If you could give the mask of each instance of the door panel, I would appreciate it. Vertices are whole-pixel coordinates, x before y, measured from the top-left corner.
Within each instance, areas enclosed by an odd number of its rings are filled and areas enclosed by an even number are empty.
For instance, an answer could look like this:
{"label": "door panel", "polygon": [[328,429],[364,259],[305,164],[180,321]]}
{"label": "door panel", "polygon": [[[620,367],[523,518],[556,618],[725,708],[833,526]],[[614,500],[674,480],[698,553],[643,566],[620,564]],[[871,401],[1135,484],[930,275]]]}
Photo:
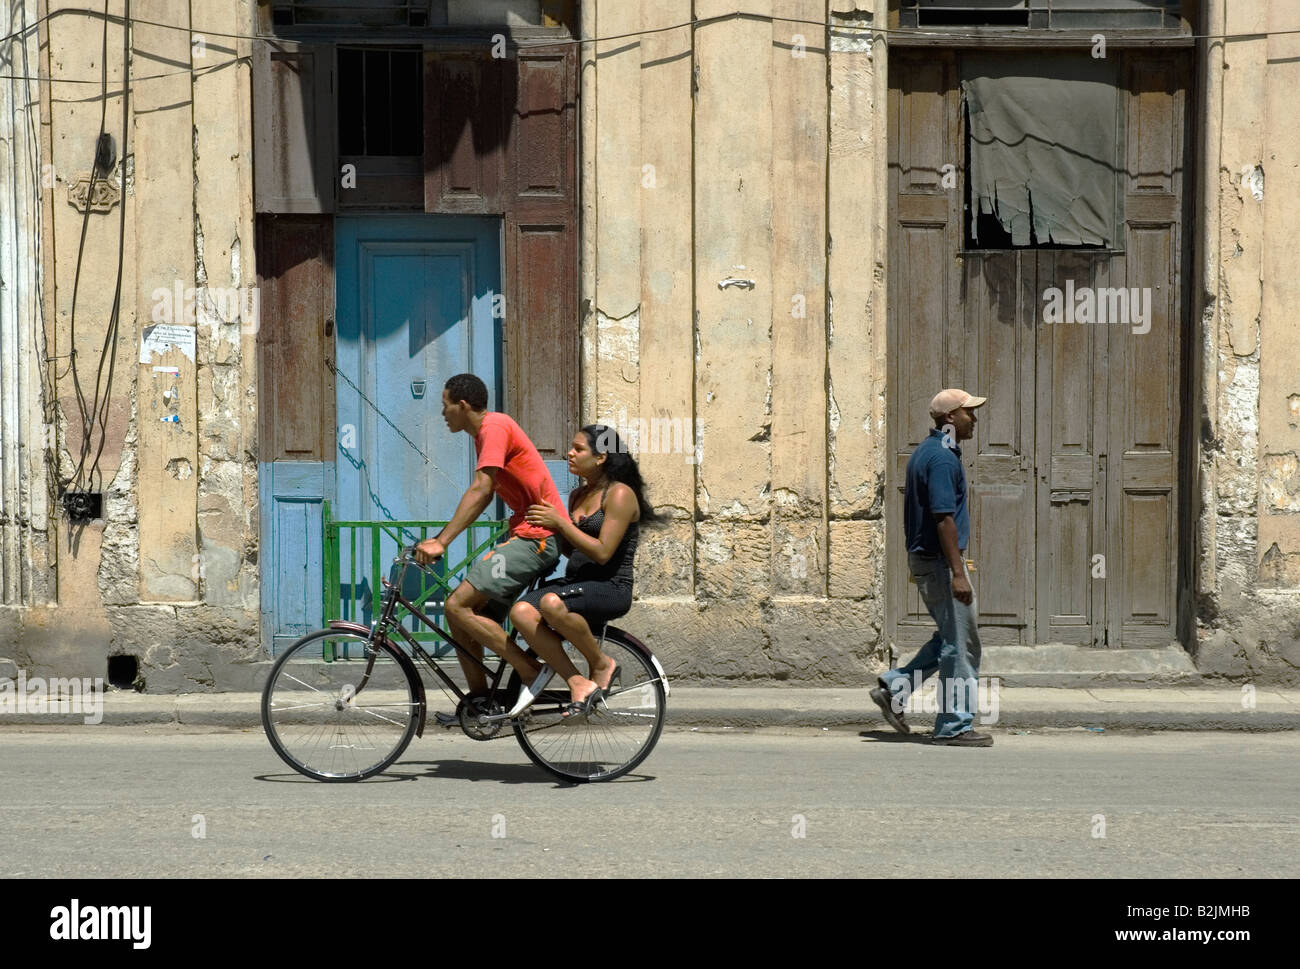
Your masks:
{"label": "door panel", "polygon": [[505,320],[507,344],[524,350],[507,359],[508,405],[515,419],[524,426],[562,489],[567,475],[567,454],[579,408],[577,141],[578,50],[571,48],[520,49],[506,80],[508,112],[506,123],[513,150],[508,160],[505,261],[507,287],[511,297]]}
{"label": "door panel", "polygon": [[979,411],[974,437],[962,446],[970,491],[971,541],[967,556],[977,561],[979,612],[983,623],[982,640],[990,644],[1020,644],[1024,628],[1032,622],[1034,599],[1028,594],[1035,568],[1032,459],[1034,434],[1033,411],[1035,376],[1033,354],[1034,263],[1013,251],[964,253],[965,283],[962,302],[967,336],[964,373],[961,384],[990,399]]}
{"label": "door panel", "polygon": [[260,520],[263,558],[262,581],[263,641],[268,644],[272,655],[276,655],[298,638],[323,625],[322,608],[323,555],[322,540],[322,503],[331,494],[333,470],[328,463],[297,461],[279,461],[259,464]]}
{"label": "door panel", "polygon": [[1189,80],[1188,62],[1173,55],[1129,53],[1125,71],[1128,79],[1126,233],[1124,266],[1129,292],[1149,301],[1149,318],[1139,326],[1110,326],[1111,389],[1109,494],[1114,495],[1107,524],[1121,581],[1113,587],[1107,604],[1110,645],[1162,645],[1176,639],[1178,463],[1180,352],[1182,309],[1182,222],[1186,133],[1183,121]]}
{"label": "door panel", "polygon": [[253,60],[254,205],[258,213],[325,213],[334,211],[335,197],[334,171],[336,123],[332,90],[335,52],[333,44],[311,44],[278,39],[261,41],[252,47]]}
{"label": "door panel", "polygon": [[[1097,323],[1068,322],[1044,322],[1041,309],[1037,309],[1039,400],[1038,438],[1035,459],[1038,470],[1038,521],[1041,564],[1037,575],[1038,641],[1090,645],[1099,643],[1100,604],[1105,594],[1104,580],[1094,567],[1094,554],[1104,554],[1101,542],[1104,500],[1098,469],[1104,447],[1107,365],[1105,331]],[[1103,252],[1057,251],[1024,254],[1038,265],[1038,293],[1054,287],[1063,291],[1064,299],[1090,288],[1094,291],[1109,284],[1112,257]]]}
{"label": "door panel", "polygon": [[334,378],[327,365],[332,359],[334,306],[332,217],[307,215],[258,215],[256,265],[262,301],[257,341],[259,403],[258,412],[261,638],[273,654],[321,623],[322,502],[333,497]]}

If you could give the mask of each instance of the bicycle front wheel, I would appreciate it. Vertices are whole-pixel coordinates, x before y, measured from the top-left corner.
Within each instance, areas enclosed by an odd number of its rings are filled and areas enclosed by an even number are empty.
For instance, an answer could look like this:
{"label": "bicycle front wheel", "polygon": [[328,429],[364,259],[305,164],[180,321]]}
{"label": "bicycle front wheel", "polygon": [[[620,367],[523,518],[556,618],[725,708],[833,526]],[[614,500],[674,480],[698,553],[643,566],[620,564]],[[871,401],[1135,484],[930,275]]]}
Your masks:
{"label": "bicycle front wheel", "polygon": [[[560,712],[570,699],[567,685],[556,676],[554,688],[544,691],[513,729],[524,752],[536,764],[561,779],[579,783],[612,779],[627,773],[648,757],[662,732],[666,714],[666,695],[662,675],[647,652],[612,631],[602,643],[602,651],[618,664],[605,699],[585,718],[563,718]],[[580,671],[587,671],[588,664],[572,644],[565,642],[566,652]],[[517,673],[512,676],[507,695],[513,695],[518,679]]]}
{"label": "bicycle front wheel", "polygon": [[274,663],[262,697],[262,719],[267,736],[275,752],[296,771],[320,781],[357,781],[381,772],[397,760],[412,739],[419,720],[419,691],[405,658],[387,641],[372,645],[362,634],[324,629],[298,639]]}

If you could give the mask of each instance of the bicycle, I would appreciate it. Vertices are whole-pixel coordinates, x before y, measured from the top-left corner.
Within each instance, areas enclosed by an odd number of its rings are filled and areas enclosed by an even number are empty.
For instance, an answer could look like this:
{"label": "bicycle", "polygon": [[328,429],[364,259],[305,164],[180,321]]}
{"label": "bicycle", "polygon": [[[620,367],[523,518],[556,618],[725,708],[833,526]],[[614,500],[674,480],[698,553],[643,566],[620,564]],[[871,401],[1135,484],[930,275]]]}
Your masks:
{"label": "bicycle", "polygon": [[[407,567],[417,564],[410,546],[397,554],[393,581],[383,579],[382,613],[371,627],[339,619],[298,639],[274,662],[261,699],[263,726],[273,749],[291,768],[313,779],[330,782],[358,781],[380,773],[397,761],[414,737],[423,736],[427,712],[425,684],[414,660],[419,658],[458,699],[454,721],[470,739],[485,741],[504,736],[503,727],[510,726],[525,753],[535,764],[562,780],[579,783],[612,780],[635,768],[650,755],[663,729],[669,685],[660,662],[641,641],[623,630],[607,624],[600,639],[601,650],[618,664],[604,697],[587,717],[561,717],[570,699],[568,688],[557,675],[558,687],[543,690],[531,706],[514,718],[509,718],[523,681],[503,657],[493,670],[401,594]],[[399,605],[487,674],[488,695],[472,697],[460,688],[394,616]],[[575,662],[582,657],[567,641],[564,646]],[[409,647],[409,653],[390,637],[395,631]]]}

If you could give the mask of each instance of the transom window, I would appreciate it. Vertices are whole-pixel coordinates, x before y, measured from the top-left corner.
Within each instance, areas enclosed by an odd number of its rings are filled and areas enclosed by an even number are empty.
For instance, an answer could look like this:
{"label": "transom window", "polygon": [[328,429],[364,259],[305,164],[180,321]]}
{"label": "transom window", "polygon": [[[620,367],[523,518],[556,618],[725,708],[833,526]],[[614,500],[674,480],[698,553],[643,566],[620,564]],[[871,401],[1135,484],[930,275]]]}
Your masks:
{"label": "transom window", "polygon": [[899,24],[904,27],[968,26],[1055,29],[1182,29],[1184,3],[1179,0],[899,0]]}

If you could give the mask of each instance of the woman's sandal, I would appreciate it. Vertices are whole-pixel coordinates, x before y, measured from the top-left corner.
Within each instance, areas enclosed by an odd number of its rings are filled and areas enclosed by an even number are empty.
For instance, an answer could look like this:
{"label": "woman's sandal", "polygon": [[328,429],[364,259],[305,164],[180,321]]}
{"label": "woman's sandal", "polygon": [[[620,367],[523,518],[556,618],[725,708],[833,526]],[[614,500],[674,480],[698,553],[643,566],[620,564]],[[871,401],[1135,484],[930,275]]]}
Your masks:
{"label": "woman's sandal", "polygon": [[604,699],[604,691],[597,686],[584,700],[571,702],[564,707],[561,715],[564,719],[581,718],[588,716],[594,708],[596,703]]}

